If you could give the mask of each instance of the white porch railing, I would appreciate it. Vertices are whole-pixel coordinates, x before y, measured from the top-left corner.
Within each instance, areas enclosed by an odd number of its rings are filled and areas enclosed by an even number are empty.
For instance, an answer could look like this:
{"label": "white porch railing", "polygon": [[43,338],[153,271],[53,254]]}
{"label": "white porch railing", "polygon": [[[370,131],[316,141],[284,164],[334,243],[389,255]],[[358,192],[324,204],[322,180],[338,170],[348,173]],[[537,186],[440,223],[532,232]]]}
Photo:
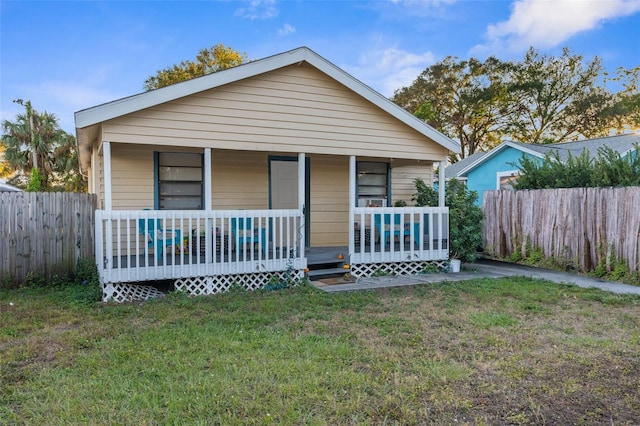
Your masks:
{"label": "white porch railing", "polygon": [[[275,272],[289,269],[303,270],[307,267],[304,249],[303,214],[298,210],[231,210],[209,211],[109,211],[97,210],[95,221],[96,256],[101,283],[116,283],[263,272]],[[149,234],[148,229],[154,229],[153,236]]]}
{"label": "white porch railing", "polygon": [[352,221],[353,233],[350,237],[349,251],[352,264],[415,261],[445,260],[449,258],[449,207],[423,207],[381,208],[354,208]]}

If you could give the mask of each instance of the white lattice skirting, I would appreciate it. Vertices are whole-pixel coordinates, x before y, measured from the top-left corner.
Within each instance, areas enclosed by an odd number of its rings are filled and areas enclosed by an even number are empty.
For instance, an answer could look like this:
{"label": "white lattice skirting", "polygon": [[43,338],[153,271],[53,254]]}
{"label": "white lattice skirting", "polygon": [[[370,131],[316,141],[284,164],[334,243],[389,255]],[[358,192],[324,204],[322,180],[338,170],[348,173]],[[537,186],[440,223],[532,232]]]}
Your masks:
{"label": "white lattice skirting", "polygon": [[[232,286],[237,285],[249,291],[257,290],[277,281],[284,282],[289,279],[298,281],[304,278],[304,270],[292,271],[288,277],[288,271],[239,274],[223,276],[189,277],[175,280],[174,287],[176,291],[184,291],[191,296],[208,295],[219,293],[229,290]],[[158,290],[152,286],[144,285],[137,283],[116,283],[105,285],[103,289],[103,301],[123,302],[145,300],[165,295],[162,291]]]}
{"label": "white lattice skirting", "polygon": [[116,283],[114,284],[108,284],[103,287],[103,301],[107,302],[112,301],[119,302],[119,303],[123,302],[141,300],[145,300],[158,297],[165,294],[152,286],[130,283]]}
{"label": "white lattice skirting", "polygon": [[418,261],[402,262],[380,263],[358,264],[351,264],[351,274],[356,277],[361,278],[369,277],[382,274],[387,275],[416,275],[422,272],[431,265],[435,265],[439,270],[444,271],[449,268],[449,260],[439,260],[437,261]]}
{"label": "white lattice skirting", "polygon": [[[274,281],[274,276],[277,276],[279,281],[283,281],[287,279],[287,272],[282,271],[280,272],[266,272],[218,276],[192,277],[177,279],[174,285],[176,291],[183,291],[192,296],[209,295],[223,292],[228,290],[235,285],[240,286],[249,291],[257,290],[266,286]],[[297,280],[304,278],[304,270],[293,271],[290,279]]]}

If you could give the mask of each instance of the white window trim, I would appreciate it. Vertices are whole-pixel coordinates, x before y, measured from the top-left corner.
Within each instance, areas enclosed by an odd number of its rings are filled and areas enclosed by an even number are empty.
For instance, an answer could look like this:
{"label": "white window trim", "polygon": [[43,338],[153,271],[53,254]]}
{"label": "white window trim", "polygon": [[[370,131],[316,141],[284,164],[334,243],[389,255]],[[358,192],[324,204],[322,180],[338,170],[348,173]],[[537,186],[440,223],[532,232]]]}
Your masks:
{"label": "white window trim", "polygon": [[519,170],[512,170],[508,171],[504,171],[498,172],[496,174],[496,190],[500,190],[500,184],[501,178],[506,177],[510,177],[519,176]]}

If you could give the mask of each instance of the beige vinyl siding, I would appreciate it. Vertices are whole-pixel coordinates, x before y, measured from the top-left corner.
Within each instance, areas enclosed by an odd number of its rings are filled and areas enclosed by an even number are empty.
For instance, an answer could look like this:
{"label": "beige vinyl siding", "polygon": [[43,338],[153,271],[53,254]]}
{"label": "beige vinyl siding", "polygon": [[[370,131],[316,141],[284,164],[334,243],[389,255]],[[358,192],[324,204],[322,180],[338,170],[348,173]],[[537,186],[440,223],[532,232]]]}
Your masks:
{"label": "beige vinyl siding", "polygon": [[145,208],[154,209],[153,156],[153,151],[142,147],[111,143],[111,150],[112,164],[111,168],[112,180],[112,199],[113,209],[120,210],[137,210]]}
{"label": "beige vinyl siding", "polygon": [[[212,201],[214,209],[268,209],[268,155],[264,153],[247,153],[213,150],[212,155]],[[181,147],[141,146],[112,143],[112,192],[113,208],[119,210],[135,210],[154,207],[154,164],[153,155],[154,151],[173,152],[202,152],[202,150]],[[99,166],[103,182],[103,167]]]}
{"label": "beige vinyl siding", "polygon": [[344,246],[348,244],[349,183],[349,158],[341,157],[313,156],[310,160],[310,216],[311,228],[310,243],[311,247],[330,246]]}
{"label": "beige vinyl siding", "polygon": [[268,153],[223,151],[212,150],[212,209],[269,209],[268,157]]}
{"label": "beige vinyl siding", "polygon": [[416,191],[414,180],[421,177],[427,185],[432,186],[433,170],[432,164],[424,163],[416,165],[409,165],[399,166],[392,164],[391,172],[392,198],[392,204],[400,200],[404,201],[409,205],[415,205],[412,198]]}
{"label": "beige vinyl siding", "polygon": [[309,65],[291,66],[169,102],[105,122],[103,126],[103,140],[133,144],[179,145],[250,151],[276,151],[286,153],[305,152],[311,154],[358,155],[364,152],[374,157],[418,159],[438,161],[446,157],[446,150],[329,77]]}

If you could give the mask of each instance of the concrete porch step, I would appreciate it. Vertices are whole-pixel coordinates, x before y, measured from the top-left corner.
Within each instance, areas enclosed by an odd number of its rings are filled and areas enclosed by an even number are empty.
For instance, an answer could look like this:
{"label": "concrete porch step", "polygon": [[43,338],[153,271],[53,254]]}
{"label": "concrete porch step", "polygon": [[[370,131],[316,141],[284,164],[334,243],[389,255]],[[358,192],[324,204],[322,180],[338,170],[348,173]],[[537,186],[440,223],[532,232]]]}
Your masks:
{"label": "concrete porch step", "polygon": [[350,271],[341,267],[334,267],[336,268],[320,269],[313,269],[308,272],[309,278],[317,279],[322,277],[340,275],[341,275],[346,273]]}

